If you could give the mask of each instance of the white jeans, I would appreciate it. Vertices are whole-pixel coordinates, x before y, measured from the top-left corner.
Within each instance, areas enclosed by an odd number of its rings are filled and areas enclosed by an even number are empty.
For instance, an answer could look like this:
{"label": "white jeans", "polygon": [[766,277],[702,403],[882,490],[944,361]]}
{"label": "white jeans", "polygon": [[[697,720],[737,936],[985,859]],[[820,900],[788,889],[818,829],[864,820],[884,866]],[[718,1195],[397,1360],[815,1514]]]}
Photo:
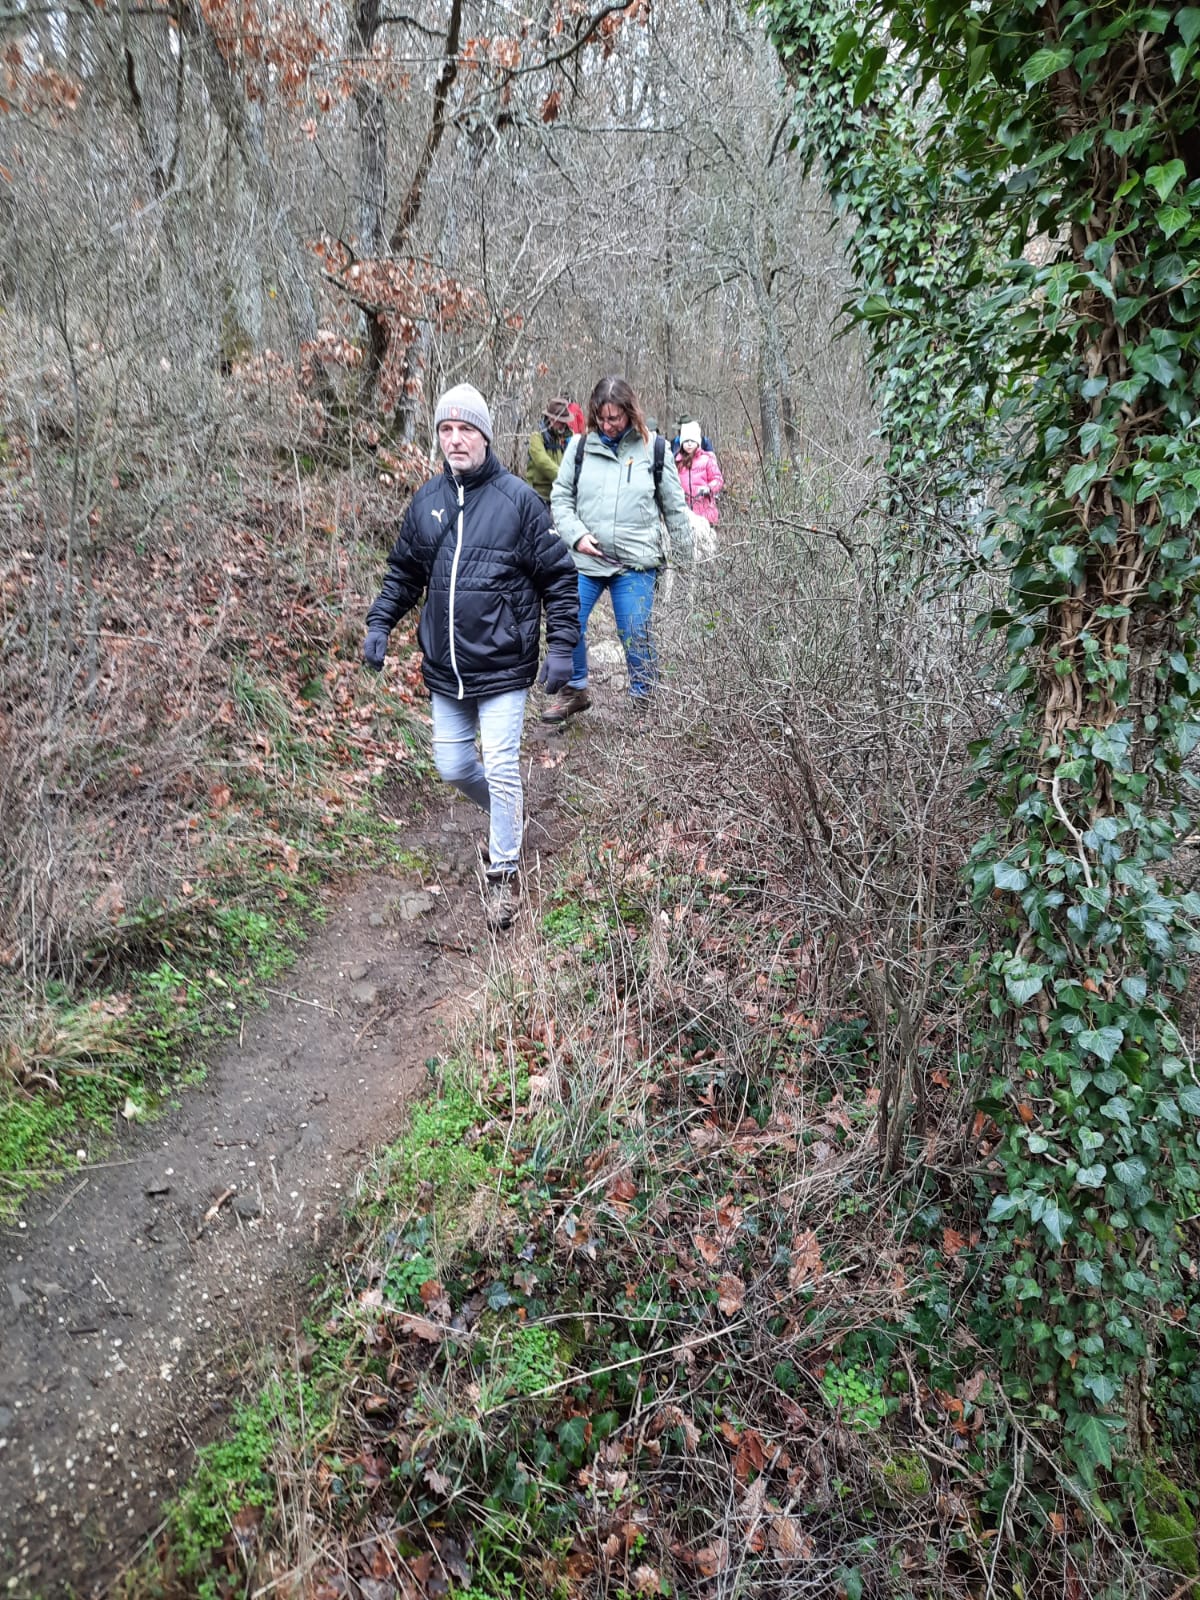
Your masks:
{"label": "white jeans", "polygon": [[[489,846],[491,876],[511,873],[517,869],[523,830],[523,797],[520,766],[520,745],[528,691],[516,690],[492,696],[459,700],[432,692],[433,754],[439,775],[490,815]],[[477,735],[481,752],[475,751]]]}

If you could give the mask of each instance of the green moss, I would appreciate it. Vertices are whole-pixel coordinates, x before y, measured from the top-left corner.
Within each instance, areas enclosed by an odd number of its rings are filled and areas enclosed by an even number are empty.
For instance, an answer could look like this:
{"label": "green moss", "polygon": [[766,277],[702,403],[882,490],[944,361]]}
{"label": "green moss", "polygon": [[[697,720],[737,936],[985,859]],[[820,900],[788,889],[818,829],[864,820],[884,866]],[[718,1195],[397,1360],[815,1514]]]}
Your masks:
{"label": "green moss", "polygon": [[1144,1474],[1141,1494],[1135,1502],[1135,1520],[1149,1553],[1160,1564],[1187,1577],[1200,1577],[1200,1559],[1196,1539],[1196,1519],[1181,1490],[1157,1468],[1148,1467]]}
{"label": "green moss", "polygon": [[931,1490],[931,1477],[924,1461],[917,1453],[901,1451],[877,1465],[877,1474],[886,1499],[896,1504],[924,1498]]}

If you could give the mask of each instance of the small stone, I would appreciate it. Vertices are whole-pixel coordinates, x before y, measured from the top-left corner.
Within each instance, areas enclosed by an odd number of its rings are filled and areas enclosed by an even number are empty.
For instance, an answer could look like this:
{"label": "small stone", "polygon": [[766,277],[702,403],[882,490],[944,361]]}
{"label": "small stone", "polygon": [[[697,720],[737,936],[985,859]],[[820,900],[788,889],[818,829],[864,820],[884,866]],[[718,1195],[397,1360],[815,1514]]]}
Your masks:
{"label": "small stone", "polygon": [[14,1419],[14,1414],[11,1409],[5,1406],[0,1406],[0,1433],[7,1433],[11,1427]]}
{"label": "small stone", "polygon": [[406,891],[392,903],[391,910],[396,919],[406,922],[412,922],[434,910],[435,904],[433,897],[421,890]]}
{"label": "small stone", "polygon": [[353,1005],[360,1010],[368,1010],[375,1006],[378,999],[379,989],[377,985],[369,982],[358,982],[352,985],[350,992],[350,998]]}
{"label": "small stone", "polygon": [[33,1278],[32,1285],[37,1293],[47,1300],[59,1297],[66,1292],[61,1285],[53,1281],[37,1278]]}
{"label": "small stone", "polygon": [[365,962],[361,962],[351,966],[348,970],[348,977],[353,981],[358,981],[366,978],[369,971],[369,964]]}
{"label": "small stone", "polygon": [[373,928],[383,928],[386,924],[386,918],[382,913],[375,911],[368,915],[368,925]]}
{"label": "small stone", "polygon": [[233,1198],[232,1205],[234,1213],[243,1220],[253,1220],[263,1215],[263,1208],[261,1200],[257,1194],[238,1194]]}
{"label": "small stone", "polygon": [[9,1283],[9,1290],[14,1308],[19,1311],[30,1303],[30,1298],[16,1283]]}

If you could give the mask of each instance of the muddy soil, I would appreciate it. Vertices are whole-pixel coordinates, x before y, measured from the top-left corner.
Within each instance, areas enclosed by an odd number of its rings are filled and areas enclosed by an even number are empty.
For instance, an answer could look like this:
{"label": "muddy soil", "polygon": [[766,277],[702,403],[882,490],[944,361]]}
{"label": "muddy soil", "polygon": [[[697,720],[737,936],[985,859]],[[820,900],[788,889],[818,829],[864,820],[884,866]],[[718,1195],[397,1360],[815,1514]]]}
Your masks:
{"label": "muddy soil", "polygon": [[[257,1352],[280,1345],[303,1318],[311,1275],[335,1258],[345,1202],[372,1150],[398,1132],[405,1101],[427,1081],[424,1067],[505,952],[485,928],[474,868],[485,828],[480,813],[437,788],[424,817],[402,835],[431,865],[421,878],[364,877],[329,898],[328,915],[290,972],[272,988],[267,1009],[245,1014],[237,1040],[217,1053],[202,1087],[183,1093],[177,1109],[146,1127],[122,1128],[114,1144],[0,1235],[0,1568],[11,1596],[102,1595],[161,1524],[165,1506],[186,1480],[196,1446],[217,1433]],[[533,713],[526,743],[530,816],[526,857],[551,856],[572,827],[557,798],[563,761],[581,740],[539,727]]]}

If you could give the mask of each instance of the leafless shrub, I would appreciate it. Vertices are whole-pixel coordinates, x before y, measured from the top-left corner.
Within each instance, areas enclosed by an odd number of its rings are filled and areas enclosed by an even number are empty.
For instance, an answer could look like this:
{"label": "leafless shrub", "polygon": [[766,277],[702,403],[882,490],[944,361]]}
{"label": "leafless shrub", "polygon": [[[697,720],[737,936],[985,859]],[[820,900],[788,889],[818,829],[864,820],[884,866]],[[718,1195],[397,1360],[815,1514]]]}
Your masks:
{"label": "leafless shrub", "polygon": [[980,690],[978,650],[969,627],[979,597],[910,586],[897,562],[889,570],[871,514],[815,474],[792,488],[790,504],[725,517],[720,555],[678,586],[662,617],[666,668],[659,719],[644,738],[618,740],[591,796],[605,814],[605,790],[620,784],[622,809],[633,803],[642,815],[703,846],[706,865],[728,875],[727,889],[759,897],[773,925],[802,953],[794,961],[804,1005],[826,1018],[855,1003],[869,1016],[877,1062],[879,1160],[884,1175],[897,1172],[933,1130],[925,1077],[935,1032],[955,1027],[947,988],[972,949],[961,874],[976,823],[970,797],[968,743],[986,730],[995,712]]}

